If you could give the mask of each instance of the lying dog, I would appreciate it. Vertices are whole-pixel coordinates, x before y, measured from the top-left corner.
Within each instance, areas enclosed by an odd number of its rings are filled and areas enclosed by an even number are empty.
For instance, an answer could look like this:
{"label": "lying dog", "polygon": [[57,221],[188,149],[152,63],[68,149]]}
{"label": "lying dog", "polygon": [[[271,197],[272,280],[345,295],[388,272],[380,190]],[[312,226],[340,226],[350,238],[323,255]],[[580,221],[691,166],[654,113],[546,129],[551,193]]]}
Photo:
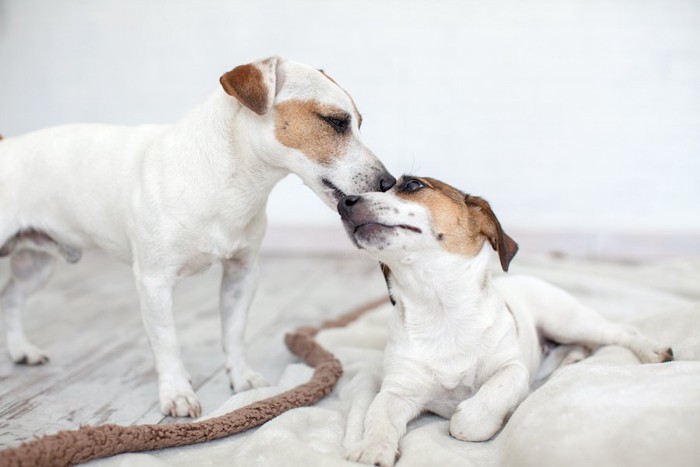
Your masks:
{"label": "lying dog", "polygon": [[172,292],[176,282],[219,261],[224,266],[220,297],[226,367],[232,387],[239,391],[266,384],[263,378],[247,366],[243,344],[246,315],[255,289],[258,253],[266,226],[265,206],[272,187],[289,173],[297,174],[330,208],[346,193],[389,189],[396,181],[360,139],[361,117],[351,97],[323,72],[302,64],[274,57],[234,68],[220,78],[221,87],[176,125],[128,127],[105,125],[73,125],[50,128],[0,142],[0,256],[11,255],[11,278],[0,294],[10,355],[13,361],[34,364],[47,362],[45,353],[30,343],[23,332],[20,310],[27,297],[47,282],[55,255],[74,263],[85,249],[101,249],[133,265],[145,327],[153,352],[158,375],[161,412],[174,416],[199,416],[201,408],[180,357],[172,313]]}
{"label": "lying dog", "polygon": [[344,197],[337,206],[348,233],[356,245],[380,261],[395,308],[390,327],[390,338],[385,351],[384,378],[380,391],[371,404],[365,419],[363,440],[348,454],[350,460],[387,467],[394,464],[400,439],[406,431],[407,423],[424,410],[450,419],[450,435],[462,441],[484,441],[494,436],[528,393],[535,374],[546,353],[546,341],[564,344],[580,344],[588,348],[613,344],[628,347],[644,364],[672,360],[672,350],[646,337],[630,326],[610,323],[563,291],[543,281],[529,277],[507,277],[492,279],[488,269],[492,249],[497,251],[502,269],[506,271],[519,246],[505,233],[486,200],[464,193],[434,179],[403,176],[390,192]]}

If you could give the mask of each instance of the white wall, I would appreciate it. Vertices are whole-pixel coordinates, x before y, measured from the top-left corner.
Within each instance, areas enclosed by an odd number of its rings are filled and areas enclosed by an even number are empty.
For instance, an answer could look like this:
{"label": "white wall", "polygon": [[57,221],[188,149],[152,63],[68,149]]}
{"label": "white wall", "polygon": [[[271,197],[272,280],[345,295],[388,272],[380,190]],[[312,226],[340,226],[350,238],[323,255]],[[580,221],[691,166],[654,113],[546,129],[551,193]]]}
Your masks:
{"label": "white wall", "polygon": [[[0,0],[0,132],[8,137],[45,126],[71,122],[157,123],[174,121],[217,86],[220,74],[236,65],[275,53],[323,68],[353,94],[365,119],[363,130],[366,141],[394,173],[410,172],[438,177],[490,200],[505,224],[515,229],[668,233],[700,233],[700,2],[690,0],[464,1],[409,0],[399,1],[355,0],[251,1],[95,0]],[[292,176],[280,185],[268,205],[271,225],[336,225],[337,215],[326,208]]]}

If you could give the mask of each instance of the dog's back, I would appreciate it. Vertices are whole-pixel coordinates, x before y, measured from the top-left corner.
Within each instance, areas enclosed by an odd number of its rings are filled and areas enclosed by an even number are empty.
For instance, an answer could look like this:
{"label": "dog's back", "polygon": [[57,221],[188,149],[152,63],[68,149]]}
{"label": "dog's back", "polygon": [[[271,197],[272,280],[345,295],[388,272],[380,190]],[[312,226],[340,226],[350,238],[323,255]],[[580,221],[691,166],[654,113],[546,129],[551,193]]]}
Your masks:
{"label": "dog's back", "polygon": [[[0,145],[0,238],[0,245],[19,231],[28,229],[49,230],[55,235],[64,236],[61,241],[83,248],[99,247],[120,255],[115,249],[123,249],[125,240],[123,222],[117,222],[121,211],[129,201],[139,163],[149,145],[166,127],[158,125],[135,127],[93,124],[78,124],[52,127],[13,138],[4,139]],[[105,232],[111,232],[115,238],[102,238]],[[105,200],[110,200],[110,206],[104,206]]]}

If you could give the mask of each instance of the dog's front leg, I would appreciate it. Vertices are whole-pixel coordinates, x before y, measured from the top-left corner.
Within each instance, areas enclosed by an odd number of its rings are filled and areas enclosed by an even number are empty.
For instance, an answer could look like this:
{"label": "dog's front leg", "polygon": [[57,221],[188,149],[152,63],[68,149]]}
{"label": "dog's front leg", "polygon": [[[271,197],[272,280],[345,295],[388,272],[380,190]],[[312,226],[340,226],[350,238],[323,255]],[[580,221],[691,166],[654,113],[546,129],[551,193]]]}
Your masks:
{"label": "dog's front leg", "polygon": [[167,415],[198,417],[201,413],[201,406],[192,388],[190,378],[180,358],[175,326],[172,310],[172,295],[175,282],[175,276],[167,273],[140,272],[137,266],[134,270],[141,304],[142,318],[154,357],[156,369],[158,375],[160,406],[161,412]]}
{"label": "dog's front leg", "polygon": [[420,404],[411,398],[404,397],[390,391],[382,390],[377,395],[369,407],[365,420],[363,440],[350,450],[347,456],[349,460],[366,464],[384,467],[393,466],[399,455],[398,447],[400,438],[405,434],[408,422],[420,413],[421,408]]}
{"label": "dog's front leg", "polygon": [[457,410],[450,420],[450,433],[453,437],[465,441],[484,441],[493,437],[501,428],[507,418],[527,395],[529,390],[529,372],[521,362],[515,362],[502,367],[482,385],[474,396],[463,401],[457,406]]}
{"label": "dog's front leg", "polygon": [[220,294],[220,307],[222,323],[222,338],[224,351],[226,355],[225,367],[228,374],[231,387],[237,392],[268,385],[263,377],[248,366],[246,356],[244,339],[248,310],[257,286],[258,270],[257,265],[254,260],[226,260],[222,262],[223,272]]}

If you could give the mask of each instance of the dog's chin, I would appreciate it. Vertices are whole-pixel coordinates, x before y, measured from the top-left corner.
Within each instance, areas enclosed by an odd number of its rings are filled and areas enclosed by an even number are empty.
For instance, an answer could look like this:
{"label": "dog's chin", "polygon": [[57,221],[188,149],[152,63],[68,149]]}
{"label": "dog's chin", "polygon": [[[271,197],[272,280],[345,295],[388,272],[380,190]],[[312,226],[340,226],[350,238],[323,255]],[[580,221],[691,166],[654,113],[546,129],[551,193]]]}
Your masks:
{"label": "dog's chin", "polygon": [[353,225],[346,222],[345,226],[353,241],[358,248],[363,249],[376,255],[382,252],[392,250],[392,237],[400,230],[404,230],[417,233],[418,234],[422,233],[421,229],[413,226],[403,224],[395,225],[389,225],[376,222],[369,222],[358,225]]}

